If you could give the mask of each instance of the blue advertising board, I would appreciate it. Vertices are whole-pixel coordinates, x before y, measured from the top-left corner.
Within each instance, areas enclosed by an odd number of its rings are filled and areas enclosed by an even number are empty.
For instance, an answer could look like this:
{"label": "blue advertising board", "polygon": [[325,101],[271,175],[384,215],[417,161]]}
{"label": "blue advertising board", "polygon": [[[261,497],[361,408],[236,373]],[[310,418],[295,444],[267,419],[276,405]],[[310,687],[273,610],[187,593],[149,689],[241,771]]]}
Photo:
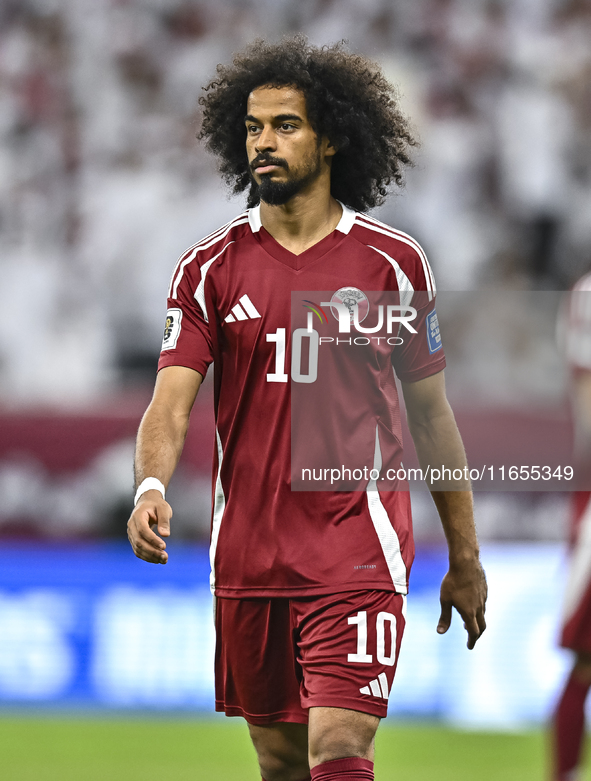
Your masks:
{"label": "blue advertising board", "polygon": [[[126,543],[74,544],[56,545],[4,544],[0,576],[0,707],[33,706],[212,711],[214,634],[207,551],[203,547],[169,545],[170,561],[165,567],[136,560]],[[435,630],[439,613],[438,586],[447,566],[444,549],[419,549],[411,578],[406,630],[397,674],[390,698],[390,714],[396,717],[437,718],[465,725],[508,728],[546,720],[568,660],[555,644],[565,566],[564,550],[559,545],[489,545],[482,553],[489,580],[488,629],[472,652],[466,651],[464,627],[456,613],[449,634],[440,637]]]}

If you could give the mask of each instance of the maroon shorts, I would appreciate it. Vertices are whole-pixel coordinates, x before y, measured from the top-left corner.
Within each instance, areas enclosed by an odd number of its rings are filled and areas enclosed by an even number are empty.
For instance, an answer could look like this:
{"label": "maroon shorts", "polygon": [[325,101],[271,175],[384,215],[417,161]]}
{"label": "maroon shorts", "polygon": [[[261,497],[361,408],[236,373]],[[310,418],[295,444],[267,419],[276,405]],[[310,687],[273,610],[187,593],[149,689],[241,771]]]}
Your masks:
{"label": "maroon shorts", "polygon": [[572,501],[571,559],[565,594],[562,628],[560,642],[561,646],[575,651],[591,653],[591,492],[575,492]]}
{"label": "maroon shorts", "polygon": [[405,597],[391,592],[379,591],[362,591],[308,598],[264,598],[242,599],[218,598],[216,610],[216,647],[215,670],[216,710],[225,712],[229,716],[242,716],[253,725],[283,722],[308,723],[308,708],[317,706],[346,708],[382,717],[386,716],[388,696],[392,686],[405,623]]}

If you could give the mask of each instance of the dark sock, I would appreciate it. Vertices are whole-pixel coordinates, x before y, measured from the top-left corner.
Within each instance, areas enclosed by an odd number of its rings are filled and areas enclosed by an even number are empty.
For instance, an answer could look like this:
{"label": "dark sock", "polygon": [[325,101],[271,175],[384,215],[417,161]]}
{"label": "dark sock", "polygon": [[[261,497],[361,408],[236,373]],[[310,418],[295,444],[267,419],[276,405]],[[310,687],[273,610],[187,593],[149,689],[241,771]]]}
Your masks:
{"label": "dark sock", "polygon": [[555,775],[556,781],[562,781],[567,778],[567,774],[575,769],[579,764],[584,733],[585,717],[585,702],[590,684],[581,682],[572,673],[564,689],[555,714],[554,723]]}
{"label": "dark sock", "polygon": [[329,761],[316,766],[311,770],[311,781],[374,781],[373,762],[361,758],[353,757]]}

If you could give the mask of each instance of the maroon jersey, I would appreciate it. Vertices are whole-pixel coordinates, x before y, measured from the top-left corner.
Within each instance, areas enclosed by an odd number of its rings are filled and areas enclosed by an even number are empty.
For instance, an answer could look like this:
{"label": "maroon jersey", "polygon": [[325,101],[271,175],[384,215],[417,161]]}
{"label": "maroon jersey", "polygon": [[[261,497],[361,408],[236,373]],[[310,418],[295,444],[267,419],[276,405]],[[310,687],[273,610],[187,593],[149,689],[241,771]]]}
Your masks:
{"label": "maroon jersey", "polygon": [[[159,367],[185,366],[204,374],[213,361],[217,451],[214,460],[211,544],[212,588],[217,595],[228,597],[309,596],[363,589],[379,589],[407,593],[409,572],[414,552],[408,491],[380,491],[375,480],[367,479],[364,491],[293,491],[291,485],[291,355],[293,342],[291,308],[293,291],[332,291],[338,302],[348,290],[367,301],[364,291],[398,291],[406,306],[412,304],[415,291],[424,291],[412,333],[401,348],[389,346],[389,362],[378,359],[366,376],[368,397],[374,393],[377,380],[387,413],[370,422],[373,465],[381,467],[384,446],[390,463],[402,449],[397,396],[391,363],[401,381],[416,381],[441,371],[445,364],[434,307],[435,285],[425,254],[412,238],[363,214],[345,208],[335,231],[298,256],[287,251],[261,225],[259,207],[244,213],[188,250],[180,259],[172,276],[165,333]],[[359,426],[357,409],[343,405],[340,415],[350,415],[351,421],[339,420],[340,427]]]}
{"label": "maroon jersey", "polygon": [[[572,493],[571,504],[570,533],[571,561],[565,591],[562,618],[561,646],[581,652],[591,653],[591,491],[576,491]],[[573,381],[582,374],[591,372],[591,274],[588,273],[579,280],[563,302],[558,321],[559,346],[564,350]],[[578,427],[575,427],[575,446],[578,446],[577,439]],[[580,443],[585,448],[587,443]]]}
{"label": "maroon jersey", "polygon": [[[591,372],[591,273],[587,273],[580,279],[563,299],[559,312],[557,326],[558,343],[568,364],[571,386],[583,375]],[[573,495],[571,519],[570,542],[574,546],[580,532],[580,527],[589,495],[589,491],[575,491]],[[577,426],[574,422],[575,455],[588,449],[587,434],[582,432],[581,427]],[[591,557],[589,571],[591,575]],[[576,407],[573,411],[576,417]]]}

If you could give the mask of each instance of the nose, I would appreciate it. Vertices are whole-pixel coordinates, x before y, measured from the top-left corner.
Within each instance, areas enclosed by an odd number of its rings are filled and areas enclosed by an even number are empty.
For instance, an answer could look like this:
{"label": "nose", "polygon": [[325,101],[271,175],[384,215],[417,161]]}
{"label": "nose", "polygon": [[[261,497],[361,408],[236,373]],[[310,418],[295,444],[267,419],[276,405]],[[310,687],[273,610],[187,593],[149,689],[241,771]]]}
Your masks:
{"label": "nose", "polygon": [[265,151],[271,151],[276,149],[275,135],[271,126],[264,126],[261,131],[261,132],[256,141],[255,149],[257,153]]}

